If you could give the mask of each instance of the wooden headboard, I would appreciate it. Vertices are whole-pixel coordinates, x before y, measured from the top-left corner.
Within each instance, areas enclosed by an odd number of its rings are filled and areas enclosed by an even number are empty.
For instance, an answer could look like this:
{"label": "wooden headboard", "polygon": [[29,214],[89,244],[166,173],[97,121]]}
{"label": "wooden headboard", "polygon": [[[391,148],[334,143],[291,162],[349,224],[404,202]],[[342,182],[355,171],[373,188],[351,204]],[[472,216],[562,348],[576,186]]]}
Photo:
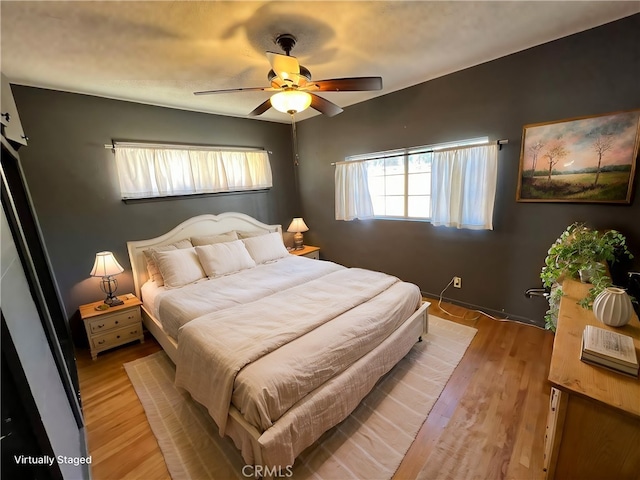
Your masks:
{"label": "wooden headboard", "polygon": [[218,215],[206,214],[193,217],[183,222],[168,232],[160,236],[150,239],[126,242],[133,275],[136,295],[141,298],[140,288],[146,282],[148,277],[145,258],[143,251],[153,247],[171,244],[177,241],[195,236],[222,234],[233,230],[242,231],[278,232],[282,234],[282,227],[278,225],[271,225],[265,224],[245,214],[234,212],[229,212]]}

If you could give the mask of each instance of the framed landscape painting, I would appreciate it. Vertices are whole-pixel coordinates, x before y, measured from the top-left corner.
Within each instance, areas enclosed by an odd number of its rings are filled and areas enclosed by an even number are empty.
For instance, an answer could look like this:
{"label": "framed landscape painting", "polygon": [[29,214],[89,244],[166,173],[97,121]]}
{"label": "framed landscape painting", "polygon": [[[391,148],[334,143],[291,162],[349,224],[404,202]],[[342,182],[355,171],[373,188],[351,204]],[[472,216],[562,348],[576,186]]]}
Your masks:
{"label": "framed landscape painting", "polygon": [[575,202],[598,203],[630,203],[640,138],[640,109],[582,118],[527,125],[523,126],[523,133],[517,194],[517,202]]}

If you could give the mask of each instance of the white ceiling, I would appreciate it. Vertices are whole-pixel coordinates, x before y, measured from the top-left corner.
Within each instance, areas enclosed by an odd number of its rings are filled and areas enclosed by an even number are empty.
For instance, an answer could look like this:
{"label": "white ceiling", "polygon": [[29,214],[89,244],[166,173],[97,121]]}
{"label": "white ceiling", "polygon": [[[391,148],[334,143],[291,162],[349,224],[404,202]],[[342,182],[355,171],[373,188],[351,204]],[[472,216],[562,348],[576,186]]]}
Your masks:
{"label": "white ceiling", "polygon": [[[551,2],[529,1],[388,1],[317,1],[265,2],[226,1],[126,1],[122,2],[78,1],[0,1],[2,73],[14,83],[224,115],[244,116],[269,97],[267,92],[250,92],[194,97],[193,91],[268,86],[266,75],[271,68],[264,54],[266,50],[281,52],[272,40],[280,33],[293,33],[299,40],[292,52],[312,73],[314,80],[359,76],[382,76],[384,89],[376,92],[329,92],[320,94],[342,108],[639,12],[640,1],[567,1]],[[289,117],[272,109],[258,118],[289,123]],[[311,108],[296,117],[299,121],[317,114]]]}

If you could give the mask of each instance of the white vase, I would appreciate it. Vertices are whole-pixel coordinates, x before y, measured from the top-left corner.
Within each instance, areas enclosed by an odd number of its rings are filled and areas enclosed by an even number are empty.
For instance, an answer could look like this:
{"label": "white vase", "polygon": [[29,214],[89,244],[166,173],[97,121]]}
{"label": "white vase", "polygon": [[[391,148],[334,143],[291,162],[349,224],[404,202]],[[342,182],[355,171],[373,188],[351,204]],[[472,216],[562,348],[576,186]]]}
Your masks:
{"label": "white vase", "polygon": [[596,298],[593,303],[593,311],[596,318],[605,324],[614,327],[620,327],[625,325],[630,321],[633,311],[632,303],[629,296],[624,289],[614,287],[606,287]]}

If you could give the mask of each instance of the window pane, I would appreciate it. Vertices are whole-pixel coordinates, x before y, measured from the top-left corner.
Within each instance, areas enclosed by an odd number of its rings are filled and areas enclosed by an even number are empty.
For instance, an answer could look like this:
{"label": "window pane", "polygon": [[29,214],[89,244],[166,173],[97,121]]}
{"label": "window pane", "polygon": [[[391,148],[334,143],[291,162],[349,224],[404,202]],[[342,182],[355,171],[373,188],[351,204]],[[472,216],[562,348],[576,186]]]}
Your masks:
{"label": "window pane", "polygon": [[393,175],[385,177],[385,181],[386,195],[404,195],[404,175]]}
{"label": "window pane", "polygon": [[431,161],[432,153],[425,153],[423,154],[415,154],[409,156],[409,162],[408,169],[409,173],[427,172],[431,172]]}
{"label": "window pane", "polygon": [[408,196],[408,217],[415,218],[431,218],[431,196]]}
{"label": "window pane", "polygon": [[392,158],[385,159],[385,171],[387,175],[394,174],[404,174],[404,157],[394,157]]}
{"label": "window pane", "polygon": [[393,196],[391,197],[386,197],[386,208],[385,214],[388,216],[404,216],[404,196]]}
{"label": "window pane", "polygon": [[431,191],[431,173],[418,173],[414,174],[410,174],[408,177],[408,195],[430,195]]}
{"label": "window pane", "polygon": [[367,170],[368,177],[375,176],[385,175],[384,160],[378,159],[380,160],[373,160],[366,162]]}

